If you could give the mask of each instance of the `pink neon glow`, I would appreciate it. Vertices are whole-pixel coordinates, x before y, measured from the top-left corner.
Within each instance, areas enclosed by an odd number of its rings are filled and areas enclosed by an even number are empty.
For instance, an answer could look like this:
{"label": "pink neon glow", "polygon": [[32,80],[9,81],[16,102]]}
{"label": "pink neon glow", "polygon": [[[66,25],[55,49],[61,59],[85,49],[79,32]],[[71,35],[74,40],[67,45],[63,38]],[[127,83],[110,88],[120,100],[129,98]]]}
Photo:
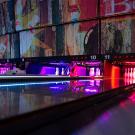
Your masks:
{"label": "pink neon glow", "polygon": [[41,72],[40,70],[40,75],[49,75],[50,74],[55,75],[55,68],[51,67],[42,67]]}
{"label": "pink neon glow", "polygon": [[129,98],[132,102],[135,102],[135,91]]}
{"label": "pink neon glow", "polygon": [[0,67],[0,73],[1,75],[6,73],[6,72],[10,70],[10,68],[6,67]]}
{"label": "pink neon glow", "polygon": [[133,78],[133,83],[135,83],[135,78]]}
{"label": "pink neon glow", "polygon": [[74,71],[71,73],[70,72],[70,76],[86,76],[86,68],[85,67],[81,67],[76,65],[77,66],[74,66],[72,70]]}
{"label": "pink neon glow", "polygon": [[98,91],[96,89],[92,89],[86,88],[85,91],[88,92],[94,92],[94,93]]}
{"label": "pink neon glow", "polygon": [[85,64],[93,66],[96,66],[101,64],[101,62],[85,62]]}
{"label": "pink neon glow", "polygon": [[110,113],[109,112],[105,112],[102,116],[101,118],[101,122],[103,122],[103,123],[109,120],[110,116]]}
{"label": "pink neon glow", "polygon": [[90,85],[93,86],[94,86],[94,80],[90,80]]}
{"label": "pink neon glow", "polygon": [[135,78],[135,67],[133,70],[133,78]]}
{"label": "pink neon glow", "polygon": [[130,77],[132,77],[132,68],[130,68]]}
{"label": "pink neon glow", "polygon": [[130,65],[135,64],[135,62],[125,62],[125,64],[132,64]]}
{"label": "pink neon glow", "polygon": [[125,68],[125,72],[124,77],[125,81],[124,79],[126,85],[128,85],[134,83],[135,83],[135,68]]}
{"label": "pink neon glow", "polygon": [[96,82],[96,86],[100,86],[100,82],[102,81],[99,80],[95,80]]}

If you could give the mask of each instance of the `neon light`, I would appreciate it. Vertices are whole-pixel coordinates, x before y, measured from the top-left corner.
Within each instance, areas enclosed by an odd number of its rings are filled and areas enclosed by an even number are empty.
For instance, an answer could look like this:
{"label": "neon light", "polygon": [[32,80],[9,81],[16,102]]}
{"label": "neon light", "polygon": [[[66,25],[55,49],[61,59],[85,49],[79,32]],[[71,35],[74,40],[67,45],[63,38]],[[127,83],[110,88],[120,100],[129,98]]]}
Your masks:
{"label": "neon light", "polygon": [[79,66],[75,65],[73,68],[73,73],[70,73],[71,76],[86,76],[86,68],[84,67]]}
{"label": "neon light", "polygon": [[133,78],[135,78],[135,67],[133,70]]}
{"label": "neon light", "polygon": [[42,67],[41,72],[40,70],[40,75],[51,75],[49,74],[55,75],[55,68],[51,67]]}
{"label": "neon light", "polygon": [[130,77],[132,77],[132,67],[130,70]]}
{"label": "neon light", "polygon": [[8,67],[0,67],[0,73],[1,75],[6,73],[6,72],[10,70],[10,68]]}
{"label": "neon light", "polygon": [[118,81],[114,78],[119,78],[120,76],[120,68],[116,66],[112,66],[111,79],[112,90],[114,88],[120,87],[119,86],[119,81]]}
{"label": "neon light", "polygon": [[36,82],[32,83],[34,82],[28,83],[18,83],[4,84],[0,84],[0,87],[10,87],[19,86],[32,85],[40,85],[53,84],[57,84],[66,83],[64,82],[69,83],[71,81],[63,81],[55,82],[51,81],[53,82]]}
{"label": "neon light", "polygon": [[85,64],[87,64],[88,66],[88,64],[92,66],[100,65],[102,63],[100,62],[85,62]]}
{"label": "neon light", "polygon": [[100,86],[100,82],[102,81],[99,80],[95,80],[96,82],[96,86]]}
{"label": "neon light", "polygon": [[135,93],[132,93],[132,95],[128,98],[133,102],[135,102]]}
{"label": "neon light", "polygon": [[52,89],[60,89],[60,87],[49,87]]}
{"label": "neon light", "polygon": [[125,62],[125,64],[134,64],[135,66],[135,62]]}
{"label": "neon light", "polygon": [[97,90],[96,89],[92,89],[86,88],[85,91],[88,92],[97,93]]}
{"label": "neon light", "polygon": [[89,80],[91,86],[94,86],[94,80]]}

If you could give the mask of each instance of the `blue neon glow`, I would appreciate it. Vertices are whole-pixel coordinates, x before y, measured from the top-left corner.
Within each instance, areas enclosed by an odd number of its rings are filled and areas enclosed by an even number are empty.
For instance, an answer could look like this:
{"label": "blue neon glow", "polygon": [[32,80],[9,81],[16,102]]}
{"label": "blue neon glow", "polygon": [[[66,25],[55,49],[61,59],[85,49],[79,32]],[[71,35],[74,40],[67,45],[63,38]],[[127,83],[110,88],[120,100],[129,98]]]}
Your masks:
{"label": "blue neon glow", "polygon": [[68,83],[71,81],[61,81],[57,82],[51,81],[53,82],[37,82],[23,83],[14,83],[4,84],[0,84],[0,87],[10,87],[19,86],[32,85],[41,85],[54,84],[59,84]]}

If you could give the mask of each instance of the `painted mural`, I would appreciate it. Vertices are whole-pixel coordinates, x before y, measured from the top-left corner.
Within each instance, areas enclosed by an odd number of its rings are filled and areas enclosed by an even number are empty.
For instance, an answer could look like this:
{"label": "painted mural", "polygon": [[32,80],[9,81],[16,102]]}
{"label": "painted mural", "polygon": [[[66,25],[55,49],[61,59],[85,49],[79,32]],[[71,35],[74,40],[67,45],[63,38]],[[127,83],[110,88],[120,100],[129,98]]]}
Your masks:
{"label": "painted mural", "polygon": [[98,52],[98,26],[97,22],[93,21],[89,21],[91,22],[73,23],[75,24],[65,25],[64,28],[64,49],[65,55],[78,55],[91,54],[95,54],[93,53],[97,54]]}
{"label": "painted mural", "polygon": [[39,8],[38,4],[40,4],[35,0],[16,0],[15,5],[15,10],[16,26],[16,30],[20,30],[30,28],[36,26],[38,26],[40,21],[40,16],[39,18],[40,13],[39,12]]}
{"label": "painted mural", "polygon": [[20,48],[20,44],[19,33],[16,33],[8,35],[10,36],[10,58],[19,58],[20,56],[20,50],[19,52]]}
{"label": "painted mural", "polygon": [[135,0],[100,0],[101,4],[100,6],[101,10],[101,16],[108,16],[118,14],[122,14],[131,12],[135,12]]}
{"label": "painted mural", "polygon": [[97,0],[41,0],[15,0],[15,10],[16,26],[16,30],[20,30],[24,29],[31,28],[39,26],[43,26],[49,24],[57,24],[67,22],[74,21],[91,18],[97,16]]}
{"label": "painted mural", "polygon": [[134,53],[135,51],[135,39],[134,41],[135,35],[135,17],[133,16],[129,16],[125,17],[118,18],[103,20],[102,23],[102,35],[101,33],[102,41],[101,48],[102,48],[101,52],[104,53],[119,53],[117,54],[126,53]]}
{"label": "painted mural", "polygon": [[56,0],[52,1],[52,11],[54,14],[52,16],[54,25],[55,24],[66,22],[76,21],[90,18],[98,16],[97,15],[97,0]]}
{"label": "painted mural", "polygon": [[0,35],[7,33],[13,32],[14,30],[14,7],[13,9],[14,5],[14,2],[11,0],[8,1],[3,3],[0,3]]}
{"label": "painted mural", "polygon": [[55,53],[55,47],[54,40],[55,42],[54,36],[55,38],[55,32],[53,32],[52,27],[50,27],[46,29],[40,29],[28,31],[21,32],[20,35],[20,51],[21,57],[38,57],[49,56],[53,56]]}
{"label": "painted mural", "polygon": [[[126,15],[122,17],[115,18],[101,19],[101,29],[100,29],[100,25],[99,21],[96,17],[99,15],[104,17],[105,16],[110,16],[122,14],[133,13],[135,12],[135,0],[100,0],[100,6],[98,4],[99,0],[9,0],[7,1],[0,2],[0,58],[7,58],[30,57],[60,56],[83,55],[95,54],[104,53],[116,54],[131,53],[135,53],[135,15],[128,16]],[[100,8],[100,15],[99,12],[98,5]],[[101,36],[101,43],[101,45],[99,40]],[[100,30],[101,30],[101,35],[100,35]]]}
{"label": "painted mural", "polygon": [[19,37],[17,32],[16,34],[12,34],[8,35],[9,34],[2,36],[0,36],[0,59],[9,58],[19,58],[19,51],[18,51],[20,47],[19,44],[20,46],[19,41]]}
{"label": "painted mural", "polygon": [[6,58],[10,58],[10,46],[9,39],[9,35],[4,35],[6,36],[1,36],[0,39],[0,57],[1,59],[4,58],[2,59]]}

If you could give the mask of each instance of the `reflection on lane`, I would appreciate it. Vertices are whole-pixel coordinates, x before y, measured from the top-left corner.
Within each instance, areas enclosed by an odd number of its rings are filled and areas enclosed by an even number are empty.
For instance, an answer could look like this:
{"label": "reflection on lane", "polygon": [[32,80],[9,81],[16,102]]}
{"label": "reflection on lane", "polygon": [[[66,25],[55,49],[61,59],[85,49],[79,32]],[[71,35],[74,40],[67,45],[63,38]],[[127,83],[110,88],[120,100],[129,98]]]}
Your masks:
{"label": "reflection on lane", "polygon": [[[33,82],[27,83],[29,82],[23,83],[1,83],[0,86],[0,119],[20,114],[26,112],[33,111],[42,108],[55,105],[74,100],[87,96],[100,93],[104,91],[108,90],[112,88],[111,81],[111,79],[107,80],[76,80],[68,81],[48,82]],[[124,81],[122,80],[117,79],[118,83],[116,84],[120,84],[115,87],[118,87],[124,85]]]}
{"label": "reflection on lane", "polygon": [[132,95],[129,96],[127,100],[123,101],[122,101],[116,106],[112,108],[107,111],[106,111],[100,116],[94,121],[96,122],[90,123],[88,124],[71,134],[84,135],[90,135],[88,134],[97,135],[134,135],[135,133],[135,121],[134,117],[135,111],[135,92],[133,92]]}

